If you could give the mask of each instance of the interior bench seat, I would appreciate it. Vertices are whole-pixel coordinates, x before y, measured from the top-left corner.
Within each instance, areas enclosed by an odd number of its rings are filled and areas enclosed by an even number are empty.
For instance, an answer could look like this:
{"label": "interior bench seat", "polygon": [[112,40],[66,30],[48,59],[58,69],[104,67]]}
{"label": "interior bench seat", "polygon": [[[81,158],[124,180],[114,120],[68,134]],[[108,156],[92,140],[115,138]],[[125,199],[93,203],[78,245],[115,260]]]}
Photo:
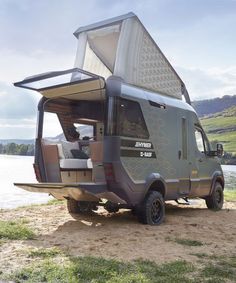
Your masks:
{"label": "interior bench seat", "polygon": [[59,160],[60,164],[60,168],[65,170],[66,169],[88,169],[92,169],[92,164],[91,159],[61,159]]}

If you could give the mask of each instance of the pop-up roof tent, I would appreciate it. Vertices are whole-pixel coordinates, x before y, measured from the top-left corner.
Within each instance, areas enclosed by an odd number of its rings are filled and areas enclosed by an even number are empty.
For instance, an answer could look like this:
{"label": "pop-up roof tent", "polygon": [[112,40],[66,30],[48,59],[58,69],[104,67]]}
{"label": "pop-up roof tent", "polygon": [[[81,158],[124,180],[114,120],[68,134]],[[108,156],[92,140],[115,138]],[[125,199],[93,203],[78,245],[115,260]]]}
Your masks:
{"label": "pop-up roof tent", "polygon": [[78,49],[75,63],[75,67],[88,71],[106,78],[112,75],[121,77],[126,83],[130,84],[180,99],[184,96],[186,101],[190,103],[189,96],[184,84],[159,48],[149,34],[136,15],[132,13],[127,14],[80,28],[73,33],[78,39]]}
{"label": "pop-up roof tent", "polygon": [[[191,104],[189,96],[184,84],[168,61],[135,14],[129,12],[128,14],[79,28],[74,34],[78,39],[78,47],[74,69],[63,71],[46,73],[34,76],[13,84],[16,86],[36,90],[46,97],[50,98],[57,97],[62,97],[72,99],[81,99],[84,97],[81,93],[95,90],[100,90],[104,89],[105,83],[104,78],[114,75],[122,78],[124,82],[133,85],[176,98],[181,100],[183,95],[187,103]],[[98,96],[90,94],[90,99],[97,99]],[[80,96],[75,94],[80,93]]]}

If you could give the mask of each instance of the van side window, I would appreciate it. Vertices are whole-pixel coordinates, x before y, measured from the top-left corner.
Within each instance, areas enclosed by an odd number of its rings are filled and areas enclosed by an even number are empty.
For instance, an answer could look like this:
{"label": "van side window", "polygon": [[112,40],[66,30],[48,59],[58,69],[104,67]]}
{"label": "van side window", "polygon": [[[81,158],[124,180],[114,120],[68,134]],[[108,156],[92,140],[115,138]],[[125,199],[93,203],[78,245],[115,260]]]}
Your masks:
{"label": "van side window", "polygon": [[204,153],[205,152],[205,148],[202,132],[198,129],[196,127],[195,131],[195,135],[197,147],[200,152]]}
{"label": "van side window", "polygon": [[145,122],[142,112],[141,108],[138,102],[132,101],[125,99],[119,99],[118,108],[118,123],[117,125],[118,135],[123,136],[136,138],[147,139],[149,138],[149,135]]}

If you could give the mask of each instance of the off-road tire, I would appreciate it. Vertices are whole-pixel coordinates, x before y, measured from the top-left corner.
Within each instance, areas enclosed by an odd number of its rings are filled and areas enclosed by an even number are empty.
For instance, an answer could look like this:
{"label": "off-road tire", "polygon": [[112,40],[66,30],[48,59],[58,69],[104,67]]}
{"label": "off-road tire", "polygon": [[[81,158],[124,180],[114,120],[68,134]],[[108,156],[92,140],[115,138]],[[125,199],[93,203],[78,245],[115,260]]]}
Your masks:
{"label": "off-road tire", "polygon": [[69,213],[72,214],[88,214],[92,213],[92,210],[96,210],[96,204],[95,202],[81,201],[77,201],[73,199],[67,199],[67,208]]}
{"label": "off-road tire", "polygon": [[119,206],[116,204],[109,201],[107,201],[104,206],[105,209],[110,213],[115,213],[119,211]]}
{"label": "off-road tire", "polygon": [[154,191],[150,191],[145,198],[142,203],[141,203],[137,212],[138,219],[141,223],[145,224],[154,225],[158,225],[162,223],[164,219],[165,215],[165,203],[163,197],[160,192]]}
{"label": "off-road tire", "polygon": [[206,197],[205,201],[208,208],[208,209],[215,210],[221,210],[223,206],[224,198],[223,190],[222,185],[218,182],[216,182],[213,189],[212,194],[207,197]]}

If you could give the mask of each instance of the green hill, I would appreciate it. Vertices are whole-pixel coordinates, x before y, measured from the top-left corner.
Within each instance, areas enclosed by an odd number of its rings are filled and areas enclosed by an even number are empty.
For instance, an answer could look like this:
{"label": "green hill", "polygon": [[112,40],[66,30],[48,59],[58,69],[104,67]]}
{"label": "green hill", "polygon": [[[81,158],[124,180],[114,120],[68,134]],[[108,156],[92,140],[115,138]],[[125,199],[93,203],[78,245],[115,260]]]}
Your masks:
{"label": "green hill", "polygon": [[236,106],[233,106],[221,112],[208,116],[201,118],[201,123],[203,127],[206,132],[208,137],[211,142],[219,142],[223,144],[227,156],[232,157],[232,155],[236,157]]}
{"label": "green hill", "polygon": [[199,116],[200,117],[202,117],[215,114],[218,113],[220,113],[225,110],[230,108],[232,106],[236,106],[236,95],[228,96],[230,95],[226,95],[220,98],[216,98],[205,100],[197,101],[193,101],[192,104]]}

